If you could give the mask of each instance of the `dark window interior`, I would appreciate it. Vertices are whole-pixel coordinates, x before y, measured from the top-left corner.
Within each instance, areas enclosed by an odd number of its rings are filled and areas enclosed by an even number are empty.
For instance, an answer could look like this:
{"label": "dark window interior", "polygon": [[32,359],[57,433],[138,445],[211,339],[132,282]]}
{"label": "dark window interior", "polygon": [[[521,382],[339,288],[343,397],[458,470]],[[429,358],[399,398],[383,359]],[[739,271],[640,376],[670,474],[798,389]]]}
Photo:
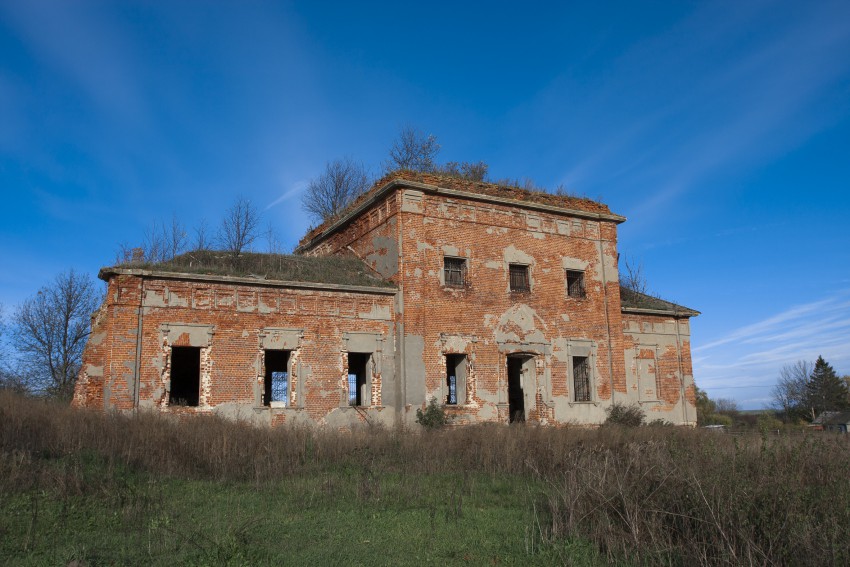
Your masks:
{"label": "dark window interior", "polygon": [[447,375],[446,379],[447,387],[447,393],[446,404],[450,405],[454,405],[458,404],[458,391],[459,383],[458,376],[461,364],[465,364],[465,355],[459,354],[446,354]]}
{"label": "dark window interior", "polygon": [[510,290],[513,292],[528,292],[530,289],[528,267],[527,265],[513,264],[509,264],[510,286]]}
{"label": "dark window interior", "polygon": [[522,370],[524,359],[518,356],[511,356],[507,358],[508,374],[508,390],[509,412],[509,423],[520,422],[525,421],[524,394],[521,381]]}
{"label": "dark window interior", "polygon": [[282,350],[265,350],[265,359],[264,404],[269,406],[271,402],[282,402],[287,405],[289,404],[289,371],[288,367],[290,351]]}
{"label": "dark window interior", "polygon": [[584,272],[575,270],[567,270],[566,273],[568,297],[581,298],[585,297]]}
{"label": "dark window interior", "polygon": [[444,257],[444,277],[446,286],[455,287],[463,287],[466,283],[466,261],[461,258]]}
{"label": "dark window interior", "polygon": [[371,401],[368,397],[367,384],[367,367],[371,354],[369,353],[348,353],[348,379],[349,405],[360,406],[369,405]]}
{"label": "dark window interior", "polygon": [[199,406],[200,368],[200,347],[171,347],[171,368],[170,372],[171,384],[169,398],[169,405]]}
{"label": "dark window interior", "polygon": [[577,356],[573,358],[573,370],[575,397],[575,401],[582,402],[587,402],[591,401],[590,379],[590,370],[588,357],[581,357]]}

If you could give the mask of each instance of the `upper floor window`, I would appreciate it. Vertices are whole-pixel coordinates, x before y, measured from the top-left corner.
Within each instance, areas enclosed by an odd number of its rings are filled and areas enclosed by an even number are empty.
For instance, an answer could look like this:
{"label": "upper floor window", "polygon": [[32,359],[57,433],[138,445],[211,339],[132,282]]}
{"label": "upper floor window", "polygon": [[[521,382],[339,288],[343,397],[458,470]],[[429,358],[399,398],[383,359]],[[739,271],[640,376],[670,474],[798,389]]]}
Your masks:
{"label": "upper floor window", "polygon": [[585,285],[584,272],[577,270],[566,270],[567,292],[567,296],[575,298],[583,298],[586,296]]}
{"label": "upper floor window", "polygon": [[510,292],[526,292],[530,291],[529,266],[521,264],[509,264],[510,288]]}
{"label": "upper floor window", "polygon": [[464,287],[466,284],[466,260],[462,258],[446,257],[444,259],[444,277],[445,285],[451,287]]}

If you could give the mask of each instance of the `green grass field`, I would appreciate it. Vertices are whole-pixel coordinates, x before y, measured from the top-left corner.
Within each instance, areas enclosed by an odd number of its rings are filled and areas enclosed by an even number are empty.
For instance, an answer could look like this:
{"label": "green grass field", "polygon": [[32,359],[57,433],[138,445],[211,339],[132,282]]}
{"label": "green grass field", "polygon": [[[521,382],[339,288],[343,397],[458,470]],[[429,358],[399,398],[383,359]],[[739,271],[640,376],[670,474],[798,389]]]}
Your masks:
{"label": "green grass field", "polygon": [[591,544],[544,543],[534,514],[543,490],[539,483],[522,478],[477,474],[380,474],[358,469],[331,470],[259,484],[166,479],[129,471],[110,471],[95,459],[69,458],[52,464],[60,470],[56,478],[77,477],[78,487],[45,486],[3,496],[0,505],[0,559],[7,565],[66,565],[75,559],[86,565],[502,565],[604,564]]}
{"label": "green grass field", "polygon": [[208,416],[176,418],[156,413],[122,414],[81,411],[0,391],[0,565],[456,565],[785,565],[850,565],[850,436],[823,434],[733,436],[671,427],[604,427],[597,429],[486,425],[422,432],[364,427],[348,432],[303,428],[257,428]]}

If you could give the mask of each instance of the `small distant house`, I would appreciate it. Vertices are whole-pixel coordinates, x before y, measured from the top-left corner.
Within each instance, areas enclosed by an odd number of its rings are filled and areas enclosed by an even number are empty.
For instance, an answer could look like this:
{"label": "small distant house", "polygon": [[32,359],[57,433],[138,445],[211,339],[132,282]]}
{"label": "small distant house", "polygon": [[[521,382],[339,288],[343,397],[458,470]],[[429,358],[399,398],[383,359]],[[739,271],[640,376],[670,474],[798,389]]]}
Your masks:
{"label": "small distant house", "polygon": [[308,232],[292,256],[248,255],[236,262],[210,252],[194,252],[159,265],[126,264],[102,269],[99,276],[109,284],[104,304],[95,315],[74,399],[76,406],[124,410],[149,408],[168,413],[213,413],[270,425],[303,423],[346,428],[363,421],[386,424],[414,424],[416,410],[436,398],[456,424],[523,421],[544,424],[601,424],[612,404],[639,404],[649,419],[694,426],[696,415],[690,344],[690,319],[699,312],[620,287],[618,279],[617,229],[626,219],[595,201],[455,178],[402,171],[387,175],[338,217]]}
{"label": "small distant house", "polygon": [[846,433],[850,430],[850,411],[825,411],[812,422],[811,426],[815,429],[819,430]]}

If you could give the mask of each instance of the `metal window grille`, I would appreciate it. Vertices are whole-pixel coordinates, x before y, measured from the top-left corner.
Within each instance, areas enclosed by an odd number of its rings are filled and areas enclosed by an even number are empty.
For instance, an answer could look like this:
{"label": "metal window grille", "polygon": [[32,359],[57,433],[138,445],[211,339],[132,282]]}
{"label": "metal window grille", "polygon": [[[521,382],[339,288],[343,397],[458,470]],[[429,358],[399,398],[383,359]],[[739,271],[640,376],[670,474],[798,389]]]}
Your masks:
{"label": "metal window grille", "polygon": [[288,376],[288,372],[278,371],[273,371],[271,374],[271,401],[280,401],[288,405],[288,395],[289,391]]}
{"label": "metal window grille", "polygon": [[513,292],[526,292],[530,290],[528,268],[526,265],[512,264],[509,266],[510,284],[510,290]]}
{"label": "metal window grille", "polygon": [[461,258],[452,258],[446,257],[444,260],[444,270],[445,286],[462,287],[466,284],[466,261]]}
{"label": "metal window grille", "polygon": [[591,401],[590,377],[589,357],[573,357],[573,370],[575,401],[580,402],[587,402]]}
{"label": "metal window grille", "polygon": [[586,296],[584,281],[584,271],[566,270],[567,288],[568,297],[581,298]]}
{"label": "metal window grille", "polygon": [[457,378],[455,374],[451,374],[447,376],[448,393],[447,400],[447,404],[452,405],[457,405]]}

